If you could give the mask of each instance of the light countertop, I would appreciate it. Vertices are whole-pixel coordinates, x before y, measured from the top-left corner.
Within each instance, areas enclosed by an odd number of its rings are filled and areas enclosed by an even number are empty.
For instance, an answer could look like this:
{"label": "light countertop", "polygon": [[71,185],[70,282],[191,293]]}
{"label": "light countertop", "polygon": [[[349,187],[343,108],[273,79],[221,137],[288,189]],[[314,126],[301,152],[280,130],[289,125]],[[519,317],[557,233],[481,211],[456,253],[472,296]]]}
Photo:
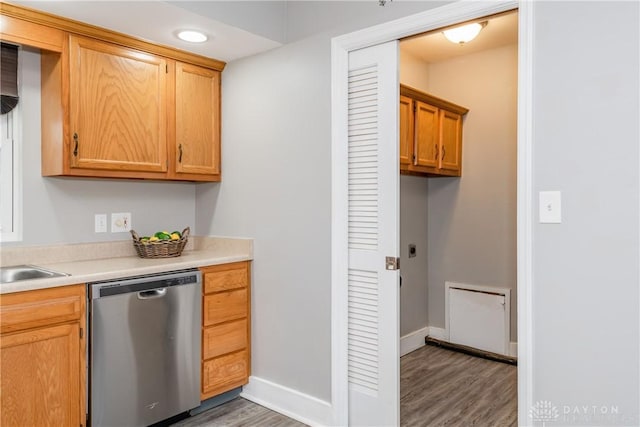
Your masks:
{"label": "light countertop", "polygon": [[[46,269],[68,274],[68,276],[27,280],[0,284],[0,294],[55,287],[106,280],[177,270],[249,260],[253,258],[253,241],[249,239],[205,238],[196,238],[194,243],[188,246],[181,256],[172,258],[143,259],[136,256],[130,243],[125,245],[111,244],[110,250],[91,251],[92,244],[56,246],[40,251],[36,249],[17,254],[2,250],[3,265],[32,264]],[[98,256],[107,252],[109,257],[102,258]],[[46,253],[50,255],[37,257],[39,253]],[[87,258],[87,252],[94,255],[88,259],[80,259]],[[13,262],[9,264],[6,259]],[[110,245],[104,243],[98,245]]]}

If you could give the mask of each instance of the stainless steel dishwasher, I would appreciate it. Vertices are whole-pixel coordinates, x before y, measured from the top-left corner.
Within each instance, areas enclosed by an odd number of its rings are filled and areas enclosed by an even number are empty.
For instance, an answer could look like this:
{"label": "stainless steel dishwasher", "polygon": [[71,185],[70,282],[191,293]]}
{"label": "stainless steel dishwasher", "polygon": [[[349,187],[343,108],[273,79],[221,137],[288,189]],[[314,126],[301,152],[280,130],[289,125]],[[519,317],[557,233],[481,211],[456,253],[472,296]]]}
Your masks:
{"label": "stainless steel dishwasher", "polygon": [[166,419],[196,407],[200,404],[201,310],[201,273],[194,269],[110,281],[90,283],[90,415],[92,427],[146,426]]}

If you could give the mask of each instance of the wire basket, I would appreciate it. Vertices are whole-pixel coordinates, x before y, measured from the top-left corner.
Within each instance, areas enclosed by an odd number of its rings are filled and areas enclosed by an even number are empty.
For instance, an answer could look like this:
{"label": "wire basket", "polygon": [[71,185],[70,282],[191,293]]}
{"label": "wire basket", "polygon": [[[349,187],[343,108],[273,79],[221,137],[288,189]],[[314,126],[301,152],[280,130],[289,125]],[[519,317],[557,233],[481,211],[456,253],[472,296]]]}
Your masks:
{"label": "wire basket", "polygon": [[173,240],[143,241],[134,230],[131,230],[131,234],[133,238],[134,247],[139,257],[144,258],[163,258],[176,257],[180,256],[188,240],[190,230],[189,226],[183,230],[180,240]]}

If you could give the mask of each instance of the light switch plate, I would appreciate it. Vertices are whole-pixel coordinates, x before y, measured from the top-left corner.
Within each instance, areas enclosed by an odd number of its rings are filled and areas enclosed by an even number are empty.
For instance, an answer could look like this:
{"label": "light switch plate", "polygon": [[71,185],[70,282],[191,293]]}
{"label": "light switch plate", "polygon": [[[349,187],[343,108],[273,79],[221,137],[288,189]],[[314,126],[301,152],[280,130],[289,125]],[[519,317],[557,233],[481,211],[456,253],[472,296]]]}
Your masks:
{"label": "light switch plate", "polygon": [[131,229],[131,213],[111,213],[111,233],[125,232],[129,232]]}
{"label": "light switch plate", "polygon": [[106,233],[107,231],[107,214],[95,214],[94,221],[94,232],[97,233]]}
{"label": "light switch plate", "polygon": [[554,223],[558,224],[562,222],[561,209],[561,191],[541,191],[539,194],[539,223]]}

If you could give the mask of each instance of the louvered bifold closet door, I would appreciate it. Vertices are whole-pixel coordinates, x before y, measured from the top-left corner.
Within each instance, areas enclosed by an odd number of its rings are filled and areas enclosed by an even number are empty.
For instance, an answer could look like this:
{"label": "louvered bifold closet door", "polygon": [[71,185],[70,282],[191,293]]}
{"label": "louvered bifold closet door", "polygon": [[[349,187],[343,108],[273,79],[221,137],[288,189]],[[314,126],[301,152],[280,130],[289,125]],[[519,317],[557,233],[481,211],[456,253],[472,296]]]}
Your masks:
{"label": "louvered bifold closet door", "polygon": [[397,41],[349,53],[348,107],[348,326],[349,425],[398,425],[399,419],[398,271],[385,271],[385,256],[398,256],[398,119],[399,85],[397,75]]}

